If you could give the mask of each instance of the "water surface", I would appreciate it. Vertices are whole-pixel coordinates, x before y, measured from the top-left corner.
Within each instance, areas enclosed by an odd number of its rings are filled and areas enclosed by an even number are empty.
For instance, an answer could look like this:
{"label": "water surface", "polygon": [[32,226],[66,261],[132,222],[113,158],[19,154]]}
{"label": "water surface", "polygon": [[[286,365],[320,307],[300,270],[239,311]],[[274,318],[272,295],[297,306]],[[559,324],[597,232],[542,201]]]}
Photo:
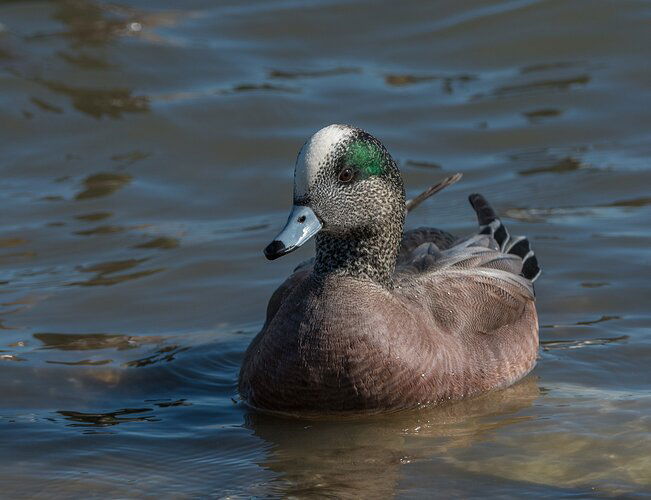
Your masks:
{"label": "water surface", "polygon": [[[297,1],[22,1],[0,1],[0,366],[0,455],[2,492],[11,496],[198,496],[475,497],[516,495],[594,497],[651,495],[651,317],[650,309],[651,181],[651,3],[644,1],[439,1],[435,2]],[[408,226],[437,225],[463,235],[476,224],[465,196],[479,190],[497,207],[512,233],[530,235],[545,273],[537,285],[541,333],[540,361],[532,375],[508,390],[448,406],[391,416],[339,421],[286,420],[253,413],[237,402],[236,377],[244,350],[262,324],[267,298],[292,268],[312,251],[310,247],[270,264],[260,252],[284,222],[291,200],[292,167],[298,149],[312,132],[332,122],[352,123],[377,135],[399,161],[410,196],[451,172],[464,171],[464,180],[422,206],[408,219]]]}

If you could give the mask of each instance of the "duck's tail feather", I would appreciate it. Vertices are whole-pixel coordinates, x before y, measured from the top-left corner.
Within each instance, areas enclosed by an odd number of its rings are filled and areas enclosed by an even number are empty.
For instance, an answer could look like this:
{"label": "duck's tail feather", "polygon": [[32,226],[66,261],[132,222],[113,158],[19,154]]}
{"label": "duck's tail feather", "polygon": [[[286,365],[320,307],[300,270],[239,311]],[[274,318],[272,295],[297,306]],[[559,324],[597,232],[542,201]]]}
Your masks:
{"label": "duck's tail feather", "polygon": [[531,247],[529,240],[524,236],[511,236],[506,227],[499,218],[493,208],[481,194],[476,193],[469,196],[469,201],[476,213],[480,227],[479,234],[487,234],[494,238],[502,252],[513,254],[519,256],[523,261],[521,274],[526,278],[533,282],[540,276],[541,270],[536,257]]}
{"label": "duck's tail feather", "polygon": [[406,212],[410,212],[428,198],[445,188],[459,181],[462,177],[462,173],[458,173],[445,178],[439,182],[433,185],[417,196],[406,201]]}

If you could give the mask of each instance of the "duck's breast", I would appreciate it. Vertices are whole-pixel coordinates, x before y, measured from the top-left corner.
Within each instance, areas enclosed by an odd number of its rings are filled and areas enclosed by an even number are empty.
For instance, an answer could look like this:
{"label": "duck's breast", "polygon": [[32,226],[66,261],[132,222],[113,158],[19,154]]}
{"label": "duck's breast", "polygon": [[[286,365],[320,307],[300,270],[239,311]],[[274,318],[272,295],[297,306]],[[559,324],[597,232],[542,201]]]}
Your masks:
{"label": "duck's breast", "polygon": [[[315,286],[308,278],[288,294],[275,314],[249,348],[241,373],[240,389],[250,404],[260,408],[281,411],[359,411],[400,409],[465,397],[512,383],[533,368],[537,348],[537,325],[533,305],[525,307],[518,321],[489,335],[446,329],[429,300],[416,290],[391,292],[374,284],[344,279]],[[518,332],[528,335],[526,341],[517,338]]]}

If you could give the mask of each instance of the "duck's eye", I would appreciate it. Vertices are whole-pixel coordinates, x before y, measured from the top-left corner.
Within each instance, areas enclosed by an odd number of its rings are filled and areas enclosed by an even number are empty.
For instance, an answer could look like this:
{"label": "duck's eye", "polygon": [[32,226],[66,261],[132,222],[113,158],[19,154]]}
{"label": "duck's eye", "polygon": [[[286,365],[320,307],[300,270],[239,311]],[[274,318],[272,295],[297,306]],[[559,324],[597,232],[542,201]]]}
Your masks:
{"label": "duck's eye", "polygon": [[345,168],[341,170],[338,177],[341,182],[346,183],[350,182],[353,178],[354,177],[354,173],[353,169],[349,167],[345,167]]}

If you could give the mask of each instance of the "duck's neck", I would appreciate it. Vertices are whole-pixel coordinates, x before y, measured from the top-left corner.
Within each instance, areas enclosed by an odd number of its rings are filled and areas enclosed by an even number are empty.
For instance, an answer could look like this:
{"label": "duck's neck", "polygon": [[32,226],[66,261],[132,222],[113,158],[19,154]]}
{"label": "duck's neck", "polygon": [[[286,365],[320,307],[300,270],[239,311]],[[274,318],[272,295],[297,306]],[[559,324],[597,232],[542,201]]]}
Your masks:
{"label": "duck's neck", "polygon": [[400,215],[390,224],[380,230],[361,230],[341,236],[324,233],[316,234],[316,257],[313,274],[318,278],[322,278],[332,275],[342,275],[373,281],[387,288],[392,288],[397,256],[402,235],[404,215]]}

